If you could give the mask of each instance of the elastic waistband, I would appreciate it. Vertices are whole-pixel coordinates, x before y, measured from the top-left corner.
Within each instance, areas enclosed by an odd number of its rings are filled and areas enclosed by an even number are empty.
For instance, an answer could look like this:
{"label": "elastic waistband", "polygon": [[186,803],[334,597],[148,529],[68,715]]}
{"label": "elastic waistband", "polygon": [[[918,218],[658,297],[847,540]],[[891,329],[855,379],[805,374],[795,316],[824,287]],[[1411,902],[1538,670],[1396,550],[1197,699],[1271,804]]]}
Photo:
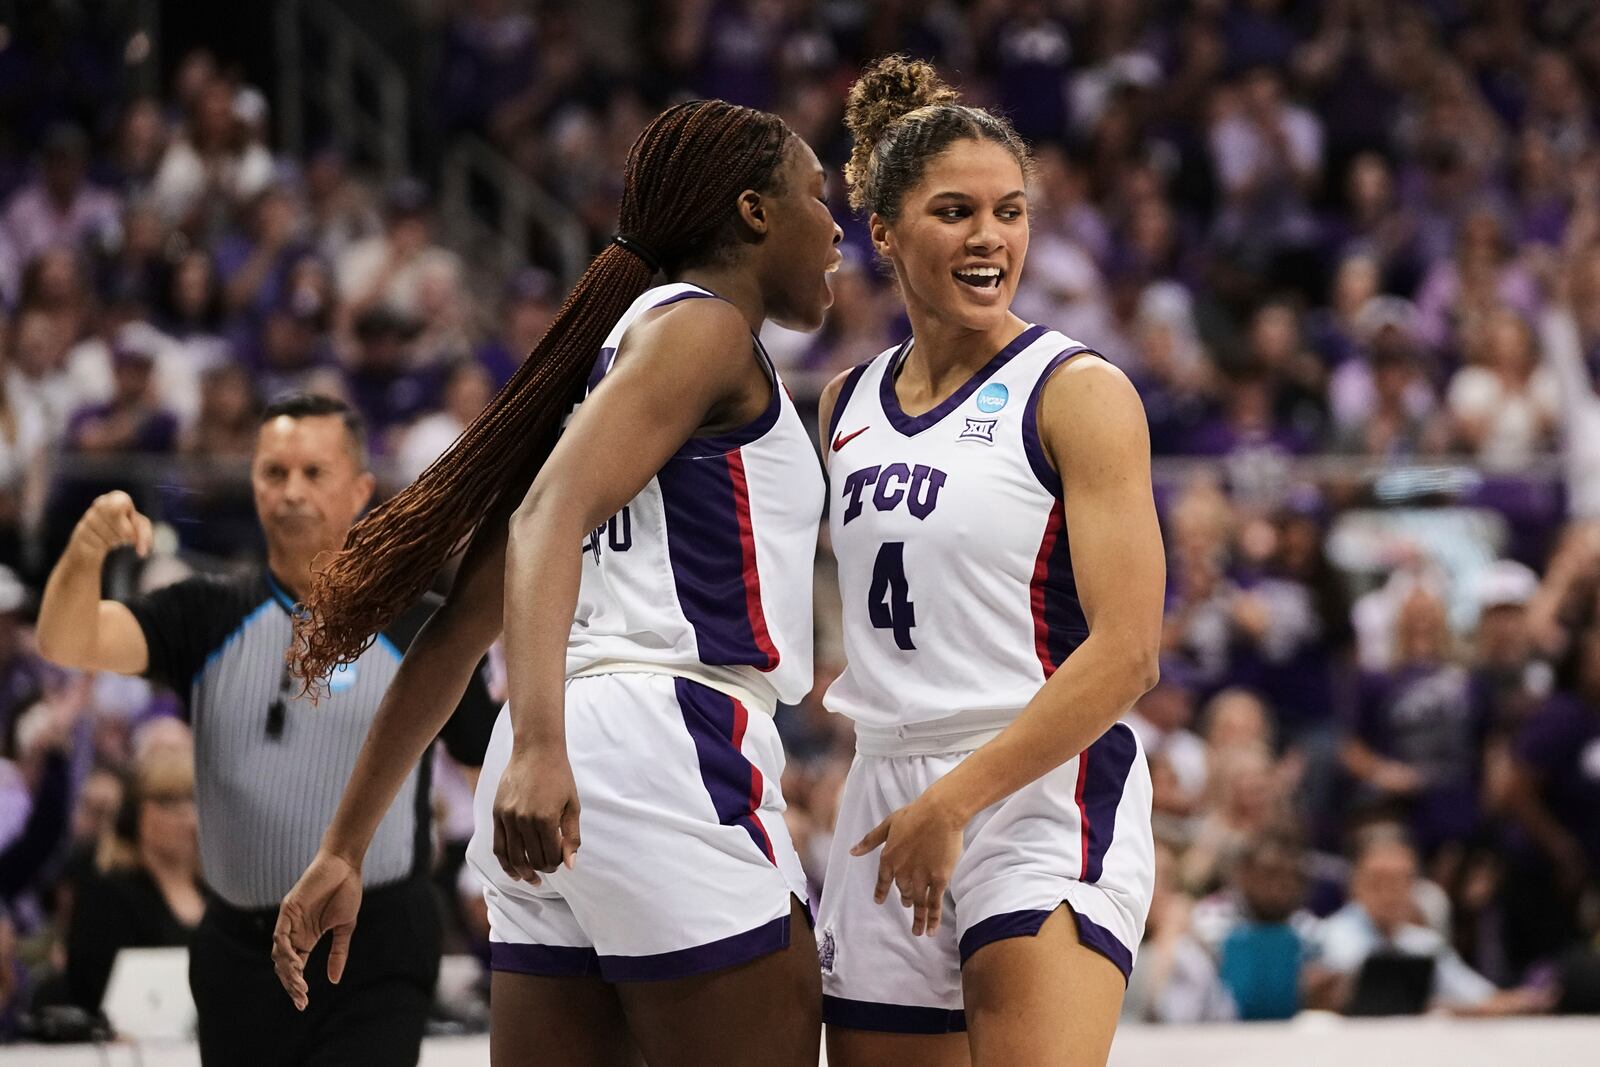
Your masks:
{"label": "elastic waistband", "polygon": [[872,727],[856,723],[856,752],[863,755],[892,757],[958,754],[975,750],[997,736],[1006,724],[986,724],[969,727],[927,731],[928,723],[888,728]]}
{"label": "elastic waistband", "polygon": [[770,718],[775,715],[775,698],[759,695],[752,689],[717,673],[674,667],[669,669],[661,665],[640,662],[611,660],[574,672],[568,676],[568,681],[617,674],[644,674],[672,678],[683,678],[719,692],[743,704],[748,710],[761,712]]}

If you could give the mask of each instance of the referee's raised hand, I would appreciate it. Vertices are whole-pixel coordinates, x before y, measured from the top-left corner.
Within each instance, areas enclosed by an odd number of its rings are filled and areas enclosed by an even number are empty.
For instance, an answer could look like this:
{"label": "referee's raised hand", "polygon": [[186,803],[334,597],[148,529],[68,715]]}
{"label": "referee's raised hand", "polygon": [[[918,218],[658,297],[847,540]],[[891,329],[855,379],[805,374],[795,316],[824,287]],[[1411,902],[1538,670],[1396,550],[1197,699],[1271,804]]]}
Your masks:
{"label": "referee's raised hand", "polygon": [[115,548],[132,545],[140,557],[146,557],[151,549],[153,534],[151,521],[138,511],[131,497],[120,489],[98,496],[75,527],[66,551],[81,553],[97,562]]}
{"label": "referee's raised hand", "polygon": [[350,943],[362,899],[362,870],[343,857],[321,850],[282,902],[273,936],[272,959],[276,976],[298,1010],[307,1008],[309,991],[304,972],[307,959],[324,934],[333,934],[327,966],[328,980],[335,985],[340,981],[349,953]]}

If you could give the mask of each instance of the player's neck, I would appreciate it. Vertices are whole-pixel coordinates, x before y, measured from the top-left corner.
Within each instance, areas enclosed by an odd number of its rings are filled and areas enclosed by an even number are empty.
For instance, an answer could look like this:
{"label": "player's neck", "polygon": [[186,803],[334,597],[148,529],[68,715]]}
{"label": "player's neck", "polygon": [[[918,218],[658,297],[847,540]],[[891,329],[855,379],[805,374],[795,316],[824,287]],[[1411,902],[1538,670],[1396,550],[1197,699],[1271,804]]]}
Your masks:
{"label": "player's neck", "polygon": [[681,272],[674,280],[699,286],[734,304],[745,317],[753,333],[759,333],[766,318],[767,310],[758,284],[751,271],[745,269],[736,271],[723,268],[695,268]]}
{"label": "player's neck", "polygon": [[938,315],[914,310],[909,311],[914,341],[898,379],[907,386],[939,397],[958,388],[984,366],[1028,325],[1009,312],[994,328],[977,330]]}

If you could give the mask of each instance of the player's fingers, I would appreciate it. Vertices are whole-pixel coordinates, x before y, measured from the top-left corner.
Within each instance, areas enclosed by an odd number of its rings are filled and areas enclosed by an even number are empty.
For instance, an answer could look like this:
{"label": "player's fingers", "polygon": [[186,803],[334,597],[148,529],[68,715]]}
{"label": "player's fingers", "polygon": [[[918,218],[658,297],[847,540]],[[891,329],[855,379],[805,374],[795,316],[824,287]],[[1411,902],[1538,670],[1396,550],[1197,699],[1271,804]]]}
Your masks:
{"label": "player's fingers", "polygon": [[[554,818],[545,817],[529,820],[532,833],[529,839],[530,847],[530,857],[539,872],[550,872],[560,865],[563,857],[560,816]],[[532,849],[537,848],[537,855]]]}
{"label": "player's fingers", "polygon": [[937,931],[941,923],[943,898],[946,886],[943,881],[935,881],[930,887],[927,901],[926,932],[930,935]]}
{"label": "player's fingers", "polygon": [[929,890],[925,887],[915,892],[914,896],[912,930],[913,936],[922,936],[928,929],[929,899]]}
{"label": "player's fingers", "polygon": [[887,841],[892,815],[870,831],[851,849],[851,854],[857,856],[863,855],[883,845]]}
{"label": "player's fingers", "polygon": [[509,813],[503,816],[511,874],[518,879],[536,885],[540,881],[531,852],[537,848],[536,838],[532,837],[523,821],[513,814]]}
{"label": "player's fingers", "polygon": [[348,958],[354,923],[333,930],[330,953],[327,965],[327,973],[330,983],[338,984],[342,976]]}
{"label": "player's fingers", "polygon": [[492,816],[493,836],[493,853],[503,870],[515,879],[516,874],[511,864],[503,822],[497,813]]}
{"label": "player's fingers", "polygon": [[526,848],[515,818],[508,813],[497,812],[494,817],[497,841],[497,855],[503,869],[513,880],[537,882],[536,874],[529,869]]}
{"label": "player's fingers", "polygon": [[561,857],[563,865],[570,869],[575,865],[576,854],[581,844],[579,809],[578,801],[574,800],[568,805],[561,822]]}
{"label": "player's fingers", "polygon": [[875,902],[881,904],[885,902],[890,887],[894,880],[894,871],[886,854],[881,856],[874,893]]}

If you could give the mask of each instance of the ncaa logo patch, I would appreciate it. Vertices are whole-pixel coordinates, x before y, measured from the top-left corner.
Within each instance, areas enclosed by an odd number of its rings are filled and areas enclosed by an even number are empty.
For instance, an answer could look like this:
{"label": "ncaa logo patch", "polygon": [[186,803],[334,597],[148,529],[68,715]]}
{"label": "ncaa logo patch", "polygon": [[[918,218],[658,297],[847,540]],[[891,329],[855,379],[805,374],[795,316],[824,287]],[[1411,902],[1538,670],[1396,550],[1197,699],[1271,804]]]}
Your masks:
{"label": "ncaa logo patch", "polygon": [[355,685],[357,678],[357,666],[353,664],[342,664],[332,670],[327,678],[330,691],[335,693],[347,691]]}
{"label": "ncaa logo patch", "polygon": [[822,972],[826,974],[831,974],[834,968],[836,952],[836,944],[834,935],[831,929],[824,929],[822,933],[822,937],[818,944],[819,965]]}
{"label": "ncaa logo patch", "polygon": [[978,441],[990,445],[994,445],[994,432],[998,419],[984,419],[964,418],[964,427],[958,436],[957,441]]}
{"label": "ncaa logo patch", "polygon": [[1005,407],[1009,398],[1008,388],[1003,383],[992,383],[985,386],[978,394],[976,400],[976,407],[985,414],[991,414],[999,411]]}

